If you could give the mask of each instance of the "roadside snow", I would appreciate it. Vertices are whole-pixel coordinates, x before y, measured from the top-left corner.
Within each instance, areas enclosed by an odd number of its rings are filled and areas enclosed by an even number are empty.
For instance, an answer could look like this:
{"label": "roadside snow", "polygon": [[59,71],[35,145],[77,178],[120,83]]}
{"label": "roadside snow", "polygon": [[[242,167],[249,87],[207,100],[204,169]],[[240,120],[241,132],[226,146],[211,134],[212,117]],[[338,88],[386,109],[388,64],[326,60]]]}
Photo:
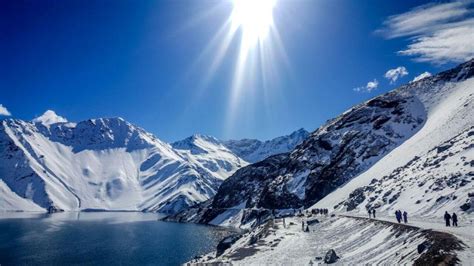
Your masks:
{"label": "roadside snow", "polygon": [[322,264],[325,255],[328,250],[333,249],[340,258],[338,263],[355,265],[362,264],[410,264],[419,257],[416,246],[426,240],[418,230],[409,230],[402,232],[386,225],[369,222],[343,217],[330,217],[316,216],[320,223],[310,226],[310,232],[303,232],[301,224],[303,218],[286,218],[286,229],[281,219],[276,219],[274,228],[269,228],[262,238],[254,244],[248,244],[257,232],[264,230],[262,226],[247,234],[240,239],[219,258],[209,258],[214,254],[209,254],[201,260],[190,262],[195,263],[203,262],[208,263],[217,262],[232,263],[232,265],[295,265]]}

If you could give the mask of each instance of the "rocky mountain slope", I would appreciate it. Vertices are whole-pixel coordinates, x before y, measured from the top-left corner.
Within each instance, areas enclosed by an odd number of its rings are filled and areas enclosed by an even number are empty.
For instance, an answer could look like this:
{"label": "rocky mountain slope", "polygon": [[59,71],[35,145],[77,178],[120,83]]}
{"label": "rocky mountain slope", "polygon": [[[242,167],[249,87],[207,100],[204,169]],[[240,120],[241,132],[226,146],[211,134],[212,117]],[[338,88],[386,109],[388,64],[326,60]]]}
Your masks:
{"label": "rocky mountain slope", "polygon": [[448,205],[460,211],[460,206],[469,200],[467,192],[473,189],[471,176],[473,155],[472,137],[474,89],[474,59],[451,70],[406,85],[356,106],[319,128],[291,152],[270,157],[262,161],[240,169],[222,184],[215,197],[204,205],[176,216],[178,220],[217,224],[239,225],[256,221],[256,215],[248,215],[249,210],[312,207],[344,210],[357,208],[361,212],[366,213],[366,207],[389,211],[395,208],[402,208],[414,212],[437,214]]}
{"label": "rocky mountain slope", "polygon": [[417,96],[422,102],[426,113],[427,120],[424,125],[414,136],[398,147],[368,170],[342,187],[336,190],[317,203],[315,207],[326,206],[339,210],[365,213],[367,208],[374,208],[381,212],[393,213],[397,209],[405,209],[412,215],[417,215],[425,217],[441,217],[445,211],[455,211],[465,219],[473,213],[474,207],[472,203],[474,194],[474,80],[474,59],[451,70],[439,74],[433,77],[409,84],[399,89],[400,93]]}
{"label": "rocky mountain slope", "polygon": [[[170,145],[160,140],[146,131],[119,118],[93,119],[76,123],[71,123],[49,110],[43,115],[30,122],[12,119],[0,120],[0,210],[20,210],[35,211],[48,209],[77,210],[134,210],[173,213],[187,207],[206,200],[214,195],[223,180],[248,163],[226,147],[223,142],[208,136],[196,135]],[[270,155],[286,149],[278,147],[275,151],[266,150]],[[294,142],[285,145],[290,149]]]}
{"label": "rocky mountain slope", "polygon": [[308,138],[309,132],[304,129],[300,129],[288,135],[275,138],[270,140],[264,141],[253,139],[231,140],[222,142],[226,147],[240,157],[247,161],[247,162],[254,163],[276,154],[283,153],[293,150],[296,146]]}

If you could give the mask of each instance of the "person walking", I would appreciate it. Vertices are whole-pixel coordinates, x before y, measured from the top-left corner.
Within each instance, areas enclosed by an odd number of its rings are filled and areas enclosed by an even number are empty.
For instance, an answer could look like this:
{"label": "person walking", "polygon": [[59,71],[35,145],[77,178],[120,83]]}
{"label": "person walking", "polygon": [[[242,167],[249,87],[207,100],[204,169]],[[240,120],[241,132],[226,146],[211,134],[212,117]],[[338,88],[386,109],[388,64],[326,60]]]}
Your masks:
{"label": "person walking", "polygon": [[406,211],[405,210],[403,213],[403,218],[405,225],[408,221],[407,217],[408,215]]}
{"label": "person walking", "polygon": [[306,231],[304,229],[304,221],[302,221],[302,231]]}
{"label": "person walking", "polygon": [[453,226],[454,226],[458,227],[458,223],[457,223],[458,221],[457,216],[453,211],[452,218],[452,222]]}
{"label": "person walking", "polygon": [[444,215],[444,218],[446,223],[446,227],[450,227],[450,223],[451,215],[446,211]]}
{"label": "person walking", "polygon": [[376,217],[376,211],[374,208],[372,211],[372,215],[375,220]]}
{"label": "person walking", "polygon": [[396,210],[395,213],[396,218],[398,223],[400,223],[400,219],[399,210]]}
{"label": "person walking", "polygon": [[371,217],[371,213],[372,213],[370,209],[368,209],[368,214],[370,219]]}

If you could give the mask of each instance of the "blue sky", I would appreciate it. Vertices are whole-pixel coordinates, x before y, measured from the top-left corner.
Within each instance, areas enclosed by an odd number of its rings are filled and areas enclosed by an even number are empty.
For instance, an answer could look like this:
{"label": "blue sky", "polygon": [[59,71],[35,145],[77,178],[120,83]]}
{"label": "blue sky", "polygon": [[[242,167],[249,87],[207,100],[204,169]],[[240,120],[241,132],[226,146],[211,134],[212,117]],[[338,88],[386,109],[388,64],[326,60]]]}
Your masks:
{"label": "blue sky", "polygon": [[[232,89],[238,57],[241,31],[231,39],[228,49],[217,67],[210,68],[217,52],[210,43],[213,38],[215,47],[219,47],[223,41],[217,34],[232,13],[233,5],[231,1],[194,1],[190,0],[162,1],[86,1],[65,1],[2,1],[0,11],[0,114],[10,114],[15,118],[30,120],[50,109],[72,122],[90,118],[119,116],[146,129],[166,141],[178,140],[195,133],[207,134],[222,138],[255,138],[266,139],[285,134],[302,127],[312,130],[354,105],[410,81],[416,76],[424,72],[436,73],[472,57],[472,6],[472,2],[382,1],[334,0],[330,1],[278,0],[273,10],[273,27],[278,33],[286,61],[280,52],[271,57],[270,64],[274,70],[264,83],[261,71],[250,71],[237,97]],[[444,47],[441,42],[446,39],[446,28],[460,35],[449,34],[455,41],[450,43],[464,49],[440,50],[436,52],[426,50],[426,46],[434,44]],[[257,68],[263,68],[262,63],[257,61]],[[267,38],[268,46],[274,39]]]}

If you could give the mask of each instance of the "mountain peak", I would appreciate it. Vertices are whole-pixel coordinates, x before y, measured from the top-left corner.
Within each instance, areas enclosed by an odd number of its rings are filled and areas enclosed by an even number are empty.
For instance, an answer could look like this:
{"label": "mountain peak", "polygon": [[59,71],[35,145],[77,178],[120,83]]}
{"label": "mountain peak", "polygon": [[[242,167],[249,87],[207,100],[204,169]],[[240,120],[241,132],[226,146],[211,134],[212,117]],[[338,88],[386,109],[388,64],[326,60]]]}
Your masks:
{"label": "mountain peak", "polygon": [[206,135],[198,134],[193,134],[193,135],[182,140],[178,141],[175,142],[171,144],[173,148],[181,150],[190,150],[195,154],[201,153],[205,153],[205,150],[200,146],[204,145],[205,146],[210,144],[206,144],[204,143],[208,143],[216,145],[220,145],[222,144],[219,140],[214,137]]}
{"label": "mountain peak", "polygon": [[44,114],[40,116],[33,119],[32,122],[36,123],[40,123],[46,126],[49,126],[53,124],[60,123],[64,123],[68,122],[67,119],[63,117],[56,114],[55,111],[51,110],[47,110]]}
{"label": "mountain peak", "polygon": [[302,128],[299,129],[291,133],[289,136],[294,136],[305,135],[305,136],[309,135],[309,133],[306,129]]}

